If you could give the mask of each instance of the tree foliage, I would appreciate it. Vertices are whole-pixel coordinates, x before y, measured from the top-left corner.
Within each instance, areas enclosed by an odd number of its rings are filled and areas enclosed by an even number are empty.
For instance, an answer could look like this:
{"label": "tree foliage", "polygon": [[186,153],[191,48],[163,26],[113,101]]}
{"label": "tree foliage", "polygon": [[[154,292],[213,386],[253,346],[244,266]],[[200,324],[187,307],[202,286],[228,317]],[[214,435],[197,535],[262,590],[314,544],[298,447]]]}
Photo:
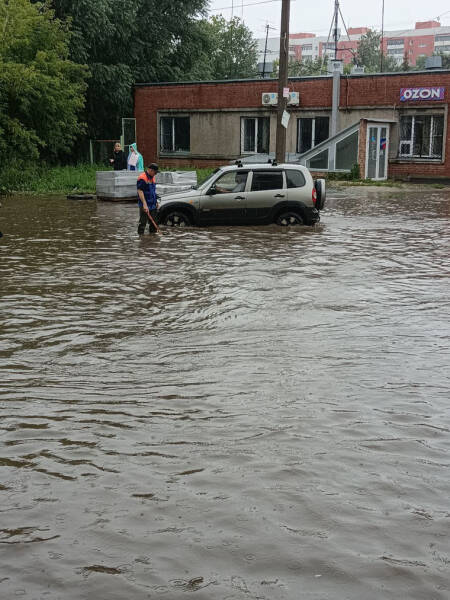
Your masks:
{"label": "tree foliage", "polygon": [[132,0],[76,0],[51,0],[58,18],[67,19],[73,32],[70,47],[72,60],[89,66],[90,76],[86,107],[86,116],[90,137],[116,137],[120,129],[120,117],[133,116],[133,83],[138,82],[171,81],[243,77],[254,74],[256,67],[256,44],[249,30],[237,19],[227,22],[221,17],[215,17],[208,21],[205,17],[209,0]]}
{"label": "tree foliage", "polygon": [[369,73],[376,73],[381,71],[381,64],[383,72],[389,72],[401,70],[401,65],[399,65],[393,57],[385,54],[381,58],[380,46],[381,48],[381,33],[370,29],[360,39],[356,55],[356,61],[358,65],[365,67],[365,71]]}
{"label": "tree foliage", "polygon": [[66,25],[56,18],[46,2],[33,4],[26,0],[0,0],[0,164],[19,158],[37,158],[41,156],[54,159],[69,151],[76,137],[83,129],[79,121],[79,113],[83,109],[86,71],[84,67],[69,60],[68,41],[70,37]]}
{"label": "tree foliage", "polygon": [[132,90],[135,81],[177,80],[186,67],[182,60],[187,60],[189,70],[191,58],[180,52],[180,47],[189,42],[196,25],[196,19],[203,13],[208,0],[133,0],[76,0],[51,0],[57,17],[69,22],[72,32],[69,52],[73,61],[89,66],[90,75],[86,104],[86,118],[90,137],[116,137],[120,129],[120,116],[132,116],[133,110]]}
{"label": "tree foliage", "polygon": [[[442,68],[445,69],[450,69],[450,55],[445,53],[441,51],[442,52],[435,52],[431,55],[434,56],[441,56],[442,58]],[[416,61],[416,70],[424,70],[427,56],[419,56]]]}
{"label": "tree foliage", "polygon": [[85,92],[84,112],[81,119],[87,123],[86,132],[89,138],[116,138],[121,132],[121,117],[133,117],[133,87],[136,82],[146,82],[240,78],[256,75],[256,43],[249,29],[237,18],[227,21],[222,17],[205,18],[210,0],[75,0],[0,0],[1,71],[0,78],[4,92],[0,94],[0,133],[8,128],[8,139],[15,139],[35,157],[44,146],[48,155],[66,152],[75,135],[83,129],[77,122],[77,115],[84,104],[81,93]]}
{"label": "tree foliage", "polygon": [[222,16],[215,16],[208,20],[202,20],[198,25],[203,44],[202,62],[199,63],[203,76],[198,79],[235,79],[253,77],[257,75],[257,43],[251,32],[239,18],[235,17],[229,21],[225,20]]}
{"label": "tree foliage", "polygon": [[[308,57],[302,60],[290,59],[288,65],[288,77],[303,77],[319,75],[323,75],[327,73],[328,56],[318,57],[313,59]],[[273,63],[273,71],[271,74],[271,78],[278,78],[279,68],[279,59],[276,59]]]}

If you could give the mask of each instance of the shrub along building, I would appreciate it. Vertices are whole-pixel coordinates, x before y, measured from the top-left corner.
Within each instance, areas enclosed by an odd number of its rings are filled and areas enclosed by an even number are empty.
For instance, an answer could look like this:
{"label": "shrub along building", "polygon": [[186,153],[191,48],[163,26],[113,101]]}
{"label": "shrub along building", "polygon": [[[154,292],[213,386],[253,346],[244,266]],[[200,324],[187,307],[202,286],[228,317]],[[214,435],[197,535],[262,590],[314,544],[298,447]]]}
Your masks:
{"label": "shrub along building", "polygon": [[[338,85],[339,95],[336,135],[331,136],[333,76],[321,76],[289,79],[290,96],[288,105],[287,146],[288,159],[305,165],[315,172],[350,172],[357,164],[362,178],[380,179],[391,178],[407,179],[411,178],[438,179],[450,178],[450,137],[448,125],[450,70],[342,76]],[[225,164],[238,158],[259,154],[261,159],[275,152],[277,111],[277,80],[252,80],[148,84],[137,84],[135,88],[135,109],[137,140],[147,162],[156,160],[166,166],[211,166]]]}

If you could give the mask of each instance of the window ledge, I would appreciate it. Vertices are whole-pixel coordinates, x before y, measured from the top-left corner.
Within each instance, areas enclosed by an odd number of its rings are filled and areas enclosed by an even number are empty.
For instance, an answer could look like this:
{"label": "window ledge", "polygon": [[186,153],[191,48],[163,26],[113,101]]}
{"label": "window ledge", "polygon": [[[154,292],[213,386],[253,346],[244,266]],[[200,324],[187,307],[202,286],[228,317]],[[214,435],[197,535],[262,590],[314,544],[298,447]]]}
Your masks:
{"label": "window ledge", "polygon": [[177,156],[183,157],[187,157],[191,156],[191,152],[189,151],[184,151],[182,152],[178,151],[170,152],[164,151],[160,151],[158,156],[165,157],[179,157]]}
{"label": "window ledge", "polygon": [[410,158],[402,157],[390,158],[389,161],[391,163],[401,164],[403,163],[407,164],[411,163],[430,164],[444,164],[444,160],[441,158],[430,158],[408,157]]}

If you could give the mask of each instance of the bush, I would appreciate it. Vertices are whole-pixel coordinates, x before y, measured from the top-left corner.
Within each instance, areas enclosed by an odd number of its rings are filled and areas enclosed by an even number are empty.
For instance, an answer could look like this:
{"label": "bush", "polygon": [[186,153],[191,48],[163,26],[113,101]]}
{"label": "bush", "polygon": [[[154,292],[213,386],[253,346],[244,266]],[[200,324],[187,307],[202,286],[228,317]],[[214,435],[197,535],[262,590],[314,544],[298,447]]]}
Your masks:
{"label": "bush", "polygon": [[[23,164],[17,163],[13,166],[5,167],[0,173],[0,194],[5,194],[15,192],[41,194],[96,193],[96,172],[110,169],[102,164],[81,164],[74,166],[62,166],[50,167],[44,163],[40,164]],[[194,169],[196,167],[186,167],[186,169],[166,169],[170,170],[196,170],[199,185],[213,172],[213,168]]]}
{"label": "bush", "polygon": [[41,165],[29,165],[21,167],[17,165],[4,168],[0,173],[0,180],[3,193],[19,192],[43,194],[62,193],[68,193],[72,192],[81,193],[95,193],[95,174],[97,170],[105,170],[104,165],[93,165],[81,164],[76,166],[56,167],[49,167],[45,164]]}
{"label": "bush", "polygon": [[359,180],[360,178],[360,169],[359,164],[355,163],[352,167],[351,172],[350,170],[351,179],[354,180]]}

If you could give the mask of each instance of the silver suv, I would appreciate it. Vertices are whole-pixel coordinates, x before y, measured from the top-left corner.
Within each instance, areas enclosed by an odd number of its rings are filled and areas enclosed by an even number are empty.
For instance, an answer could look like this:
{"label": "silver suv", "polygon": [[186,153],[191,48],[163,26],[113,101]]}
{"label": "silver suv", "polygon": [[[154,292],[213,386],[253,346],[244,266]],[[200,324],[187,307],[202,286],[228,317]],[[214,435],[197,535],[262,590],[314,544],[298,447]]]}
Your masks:
{"label": "silver suv", "polygon": [[321,179],[314,181],[308,169],[304,166],[293,164],[241,164],[239,161],[236,165],[217,168],[207,180],[192,190],[162,196],[157,218],[161,224],[174,227],[180,227],[194,225],[251,225],[275,223],[281,226],[298,225],[312,225],[320,220],[320,213],[325,201],[325,180]]}

